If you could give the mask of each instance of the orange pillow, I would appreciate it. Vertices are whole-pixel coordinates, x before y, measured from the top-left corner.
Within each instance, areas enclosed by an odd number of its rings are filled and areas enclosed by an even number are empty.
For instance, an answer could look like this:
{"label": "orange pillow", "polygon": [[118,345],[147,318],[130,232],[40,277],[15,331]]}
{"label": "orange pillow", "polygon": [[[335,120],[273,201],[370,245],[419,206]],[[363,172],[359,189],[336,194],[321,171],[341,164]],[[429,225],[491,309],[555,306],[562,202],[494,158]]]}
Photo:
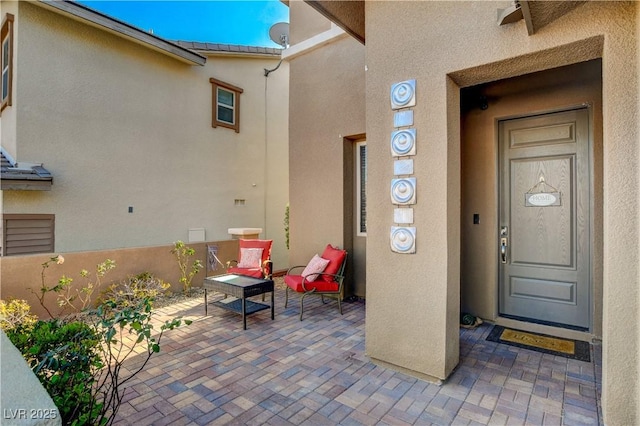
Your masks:
{"label": "orange pillow", "polygon": [[[339,271],[340,267],[346,256],[346,251],[334,247],[328,244],[322,254],[321,257],[330,261],[324,270],[324,274],[335,274]],[[335,281],[335,277],[326,275],[322,275],[321,277],[324,281],[329,282]]]}

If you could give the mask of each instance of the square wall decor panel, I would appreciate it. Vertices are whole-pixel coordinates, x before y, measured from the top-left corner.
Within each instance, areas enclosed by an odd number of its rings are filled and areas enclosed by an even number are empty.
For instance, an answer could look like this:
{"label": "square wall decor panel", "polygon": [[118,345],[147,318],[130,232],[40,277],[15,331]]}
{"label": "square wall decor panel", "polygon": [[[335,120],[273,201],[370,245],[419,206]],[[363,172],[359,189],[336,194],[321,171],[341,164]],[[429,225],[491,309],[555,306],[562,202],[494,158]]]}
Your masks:
{"label": "square wall decor panel", "polygon": [[413,177],[406,178],[392,179],[391,184],[391,198],[393,204],[402,205],[410,205],[416,203],[416,178]]}
{"label": "square wall decor panel", "polygon": [[414,213],[413,208],[394,208],[394,223],[399,224],[412,224],[414,220],[413,213]]}
{"label": "square wall decor panel", "polygon": [[392,85],[390,94],[391,106],[392,110],[396,110],[398,109],[412,107],[416,105],[416,80],[412,79],[396,83]]}
{"label": "square wall decor panel", "polygon": [[416,227],[391,227],[390,240],[391,249],[393,252],[405,254],[412,254],[416,252]]}
{"label": "square wall decor panel", "polygon": [[410,128],[408,129],[398,130],[391,133],[390,143],[392,156],[396,157],[416,155],[416,128]]}

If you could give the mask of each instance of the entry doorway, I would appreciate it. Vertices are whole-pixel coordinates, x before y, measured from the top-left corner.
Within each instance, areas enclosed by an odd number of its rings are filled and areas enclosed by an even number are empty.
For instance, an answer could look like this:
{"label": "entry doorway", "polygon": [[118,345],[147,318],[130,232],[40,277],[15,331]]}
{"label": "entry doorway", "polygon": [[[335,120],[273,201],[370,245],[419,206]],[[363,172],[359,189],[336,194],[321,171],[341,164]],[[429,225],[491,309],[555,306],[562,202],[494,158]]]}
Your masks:
{"label": "entry doorway", "polygon": [[590,234],[590,204],[591,185],[589,161],[590,143],[588,109],[573,110],[499,121],[500,207],[499,212],[499,314],[505,317],[556,326],[589,330],[591,293],[590,266],[591,239]]}
{"label": "entry doorway", "polygon": [[[461,266],[460,311],[506,326],[568,336],[586,333],[596,337],[602,335],[603,207],[602,166],[602,60],[590,61],[461,89]],[[574,153],[565,149],[570,145],[552,142],[562,132],[568,131],[556,119],[564,114],[583,116],[572,132],[588,133],[586,146],[581,144]],[[505,164],[500,146],[501,134],[509,129],[515,130],[521,148],[513,148],[514,152],[523,152],[523,158],[509,156]],[[527,207],[525,195],[540,192],[544,194],[553,193],[553,187],[562,193],[556,206]],[[548,120],[547,142],[534,142],[540,135],[528,130],[529,120]],[[565,276],[524,275],[525,264],[541,263],[539,272],[549,273],[554,269],[560,269]],[[556,304],[574,311],[561,313],[537,303],[537,309],[526,310],[545,297],[560,300]],[[506,268],[502,262],[502,226],[507,226],[505,246]],[[504,189],[503,175],[517,181],[514,189]],[[534,244],[517,240],[523,231],[529,231]],[[516,223],[504,212],[508,206],[507,213],[519,214],[523,211],[525,216]],[[539,281],[554,281],[554,294]],[[548,239],[549,235],[567,242],[568,248]],[[556,252],[538,252],[543,242]],[[539,232],[536,228],[546,223],[556,227]],[[574,185],[572,194],[567,194],[568,183]],[[575,214],[561,206],[576,208]],[[526,155],[537,159],[527,163]],[[551,219],[550,214],[557,214],[560,218]],[[521,170],[512,171],[516,164]],[[551,169],[561,170],[560,175]],[[539,202],[534,198],[528,202]]]}

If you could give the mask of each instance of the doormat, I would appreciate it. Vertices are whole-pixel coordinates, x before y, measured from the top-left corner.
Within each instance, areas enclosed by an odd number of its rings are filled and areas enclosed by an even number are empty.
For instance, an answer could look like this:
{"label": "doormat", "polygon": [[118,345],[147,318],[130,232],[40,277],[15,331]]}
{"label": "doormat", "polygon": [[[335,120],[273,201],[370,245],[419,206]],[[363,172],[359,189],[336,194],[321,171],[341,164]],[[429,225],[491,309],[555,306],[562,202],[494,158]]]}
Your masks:
{"label": "doormat", "polygon": [[587,362],[590,362],[590,344],[587,342],[576,340],[560,338],[546,335],[505,328],[501,326],[495,325],[487,337],[486,340],[505,344],[544,353],[555,355]]}

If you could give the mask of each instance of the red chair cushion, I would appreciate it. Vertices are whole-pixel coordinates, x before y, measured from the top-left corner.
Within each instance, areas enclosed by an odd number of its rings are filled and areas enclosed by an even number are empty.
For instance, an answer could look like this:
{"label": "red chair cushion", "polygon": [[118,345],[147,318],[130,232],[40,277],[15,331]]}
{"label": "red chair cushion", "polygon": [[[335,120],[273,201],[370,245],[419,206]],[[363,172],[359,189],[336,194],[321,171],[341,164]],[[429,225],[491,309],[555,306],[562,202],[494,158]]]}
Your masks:
{"label": "red chair cushion", "polygon": [[257,268],[256,269],[252,268],[251,269],[247,268],[242,268],[232,267],[227,269],[227,273],[242,275],[255,277],[256,278],[263,278],[262,272],[261,269]]}
{"label": "red chair cushion", "polygon": [[[339,270],[344,260],[346,255],[346,251],[334,247],[328,244],[322,254],[321,257],[330,261],[329,262],[328,266],[324,269],[324,273],[329,274],[336,274]],[[326,282],[334,281],[334,277],[326,275],[321,275],[320,278]]]}
{"label": "red chair cushion", "polygon": [[[310,291],[315,288],[319,292],[335,291],[337,292],[339,288],[339,284],[336,281],[328,282],[321,280],[317,280],[313,282],[305,282],[305,285],[308,291]],[[302,287],[302,283],[303,277],[300,275],[286,275],[284,278],[285,283],[288,287],[297,292],[305,292],[304,288]]]}
{"label": "red chair cushion", "polygon": [[[265,261],[270,259],[272,240],[248,239],[239,239],[239,245],[238,260],[241,260],[241,248],[263,248],[261,260],[261,264],[265,266],[265,272],[268,276],[271,273],[270,268],[270,264],[264,264]],[[227,273],[233,273],[243,275],[253,276],[259,278],[263,278],[259,268],[242,268],[232,267],[227,269]]]}
{"label": "red chair cushion", "polygon": [[[262,257],[262,263],[266,260],[270,259],[271,250],[272,244],[272,240],[245,239],[239,239],[239,249],[243,248],[263,248]],[[239,250],[238,259],[240,259],[240,250]]]}

